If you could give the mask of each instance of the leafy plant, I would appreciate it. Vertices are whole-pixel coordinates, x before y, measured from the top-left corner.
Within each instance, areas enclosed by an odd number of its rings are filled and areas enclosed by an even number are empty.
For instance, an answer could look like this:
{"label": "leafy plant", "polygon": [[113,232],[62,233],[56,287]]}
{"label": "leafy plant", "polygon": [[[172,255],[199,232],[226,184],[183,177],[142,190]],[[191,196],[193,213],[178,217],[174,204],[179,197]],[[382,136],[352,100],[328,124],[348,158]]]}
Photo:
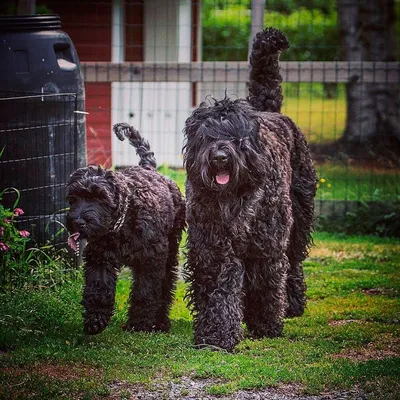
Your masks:
{"label": "leafy plant", "polygon": [[[282,29],[289,38],[291,45],[290,49],[282,54],[282,60],[293,61],[328,61],[338,59],[339,53],[339,37],[337,25],[337,14],[335,9],[323,10],[317,8],[313,9],[298,6],[290,9],[290,13],[286,14],[267,8],[264,18],[264,26],[272,26]],[[232,5],[225,9],[219,9],[208,3],[203,6],[203,60],[208,61],[246,61],[248,56],[248,45],[250,38],[251,11],[244,3]]]}
{"label": "leafy plant", "polygon": [[[20,192],[15,188],[8,188],[0,192],[0,287],[5,290],[24,287],[45,288],[51,288],[66,282],[68,280],[77,275],[78,271],[71,266],[71,260],[66,249],[57,249],[54,245],[48,244],[37,248],[30,240],[30,233],[25,230],[19,230],[17,225],[18,221],[18,217],[25,213],[21,208],[17,207],[20,200]],[[13,191],[17,197],[11,209],[3,206],[2,201],[4,194]]]}
{"label": "leafy plant", "polygon": [[332,216],[322,215],[317,218],[317,231],[341,233],[348,235],[372,235],[382,237],[400,237],[400,198],[393,201],[384,201],[380,200],[371,202],[361,202],[355,212],[348,212],[343,215],[330,215]]}
{"label": "leafy plant", "polygon": [[[20,197],[20,192],[14,188],[8,188],[0,192],[0,264],[3,270],[6,266],[19,261],[26,249],[26,246],[29,241],[30,232],[24,230],[19,230],[16,225],[18,216],[23,215],[24,211],[20,208],[17,207]],[[16,193],[17,197],[13,205],[12,209],[6,208],[3,206],[1,202],[5,193],[12,191]]]}

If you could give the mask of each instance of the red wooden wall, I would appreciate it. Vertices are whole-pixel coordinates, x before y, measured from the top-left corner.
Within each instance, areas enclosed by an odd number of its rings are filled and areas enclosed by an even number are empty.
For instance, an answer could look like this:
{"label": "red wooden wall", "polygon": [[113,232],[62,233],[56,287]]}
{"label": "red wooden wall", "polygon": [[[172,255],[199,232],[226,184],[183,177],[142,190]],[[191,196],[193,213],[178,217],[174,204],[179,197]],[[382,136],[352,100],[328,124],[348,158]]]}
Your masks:
{"label": "red wooden wall", "polygon": [[[60,15],[63,30],[70,36],[77,50],[80,61],[111,61],[112,25],[112,0],[104,0],[100,1],[92,0],[46,0],[46,5],[52,12]],[[86,128],[87,132],[87,156],[89,164],[99,164],[109,168],[112,164],[111,153],[111,84],[107,83],[85,83],[87,120]],[[145,0],[123,0],[125,16],[125,61],[143,61],[143,44],[144,40],[143,25],[144,21],[143,12],[143,5]],[[192,60],[197,62],[197,24],[200,8],[197,0],[192,0],[192,17],[194,22],[192,30]],[[193,95],[192,100],[194,106],[196,102],[196,84],[193,84]]]}
{"label": "red wooden wall", "polygon": [[[92,1],[81,1],[73,0],[68,2],[57,0],[49,0],[45,3],[51,11],[60,15],[63,30],[70,36],[76,48],[80,61],[111,61],[112,19],[112,0]],[[86,83],[85,88],[87,117],[86,121],[87,141],[87,158],[89,164],[99,164],[109,168],[112,164],[111,153],[111,83]],[[126,36],[125,52],[127,61],[143,61],[143,0],[125,0]]]}
{"label": "red wooden wall", "polygon": [[143,6],[144,0],[125,0],[125,61],[144,61],[143,50],[144,37],[143,28],[144,13]]}

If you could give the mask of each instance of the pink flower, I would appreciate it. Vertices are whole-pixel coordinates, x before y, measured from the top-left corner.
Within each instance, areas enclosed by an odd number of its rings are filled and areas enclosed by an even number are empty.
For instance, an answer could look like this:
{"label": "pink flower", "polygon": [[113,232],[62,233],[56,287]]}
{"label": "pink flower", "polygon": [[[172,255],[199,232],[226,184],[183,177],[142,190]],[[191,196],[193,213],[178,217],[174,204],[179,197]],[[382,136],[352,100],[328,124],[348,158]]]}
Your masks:
{"label": "pink flower", "polygon": [[24,212],[21,208],[17,208],[15,209],[14,210],[14,215],[19,216],[19,215],[23,215],[24,213]]}
{"label": "pink flower", "polygon": [[10,220],[6,218],[3,219],[3,220],[6,224],[10,224]]}
{"label": "pink flower", "polygon": [[25,237],[25,238],[31,235],[30,234],[28,231],[24,230],[20,231],[19,232],[20,236]]}
{"label": "pink flower", "polygon": [[2,242],[0,242],[0,251],[5,251],[9,250],[10,247],[6,244]]}

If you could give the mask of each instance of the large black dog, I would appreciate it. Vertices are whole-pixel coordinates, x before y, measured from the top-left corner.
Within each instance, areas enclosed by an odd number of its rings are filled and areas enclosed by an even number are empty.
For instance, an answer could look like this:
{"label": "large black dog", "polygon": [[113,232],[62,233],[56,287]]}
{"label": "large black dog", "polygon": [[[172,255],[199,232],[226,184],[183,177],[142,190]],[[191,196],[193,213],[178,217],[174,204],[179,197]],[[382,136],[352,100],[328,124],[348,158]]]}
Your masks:
{"label": "large black dog", "polygon": [[70,208],[67,218],[67,228],[72,233],[69,239],[70,246],[75,247],[78,239],[87,239],[87,245],[84,250],[85,267],[85,285],[83,293],[84,319],[84,331],[89,334],[97,334],[106,328],[114,311],[115,291],[118,272],[122,265],[130,267],[134,274],[134,284],[130,296],[130,305],[126,330],[149,331],[157,330],[166,331],[171,327],[168,316],[177,277],[178,247],[185,222],[185,205],[178,186],[155,171],[156,161],[147,141],[142,138],[138,132],[127,124],[116,124],[113,130],[122,141],[125,135],[136,149],[140,159],[139,166],[131,167],[117,173],[94,165],[79,169],[72,174],[67,185],[67,198]]}
{"label": "large black dog", "polygon": [[199,346],[209,346],[232,350],[242,336],[241,321],[245,322],[252,337],[275,337],[281,334],[283,327],[283,318],[302,315],[306,301],[302,263],[308,252],[311,236],[316,185],[316,174],[305,137],[291,120],[280,113],[282,101],[281,78],[279,71],[279,54],[289,46],[287,38],[278,30],[269,28],[256,35],[250,58],[250,94],[247,100],[232,100],[228,98],[201,104],[186,121],[185,132],[184,161],[187,172],[186,194],[188,233],[188,254],[186,273],[190,286],[188,297],[194,316],[195,343]]}

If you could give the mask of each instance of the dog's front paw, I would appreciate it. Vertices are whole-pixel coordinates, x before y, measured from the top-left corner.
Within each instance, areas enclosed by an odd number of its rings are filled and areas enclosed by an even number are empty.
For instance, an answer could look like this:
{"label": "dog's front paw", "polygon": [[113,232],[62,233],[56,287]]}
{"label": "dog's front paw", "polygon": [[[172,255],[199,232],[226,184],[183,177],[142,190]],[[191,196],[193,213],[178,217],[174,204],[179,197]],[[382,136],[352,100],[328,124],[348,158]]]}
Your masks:
{"label": "dog's front paw", "polygon": [[89,335],[93,335],[101,333],[108,325],[111,317],[112,316],[108,314],[110,313],[86,313],[84,317],[84,333]]}
{"label": "dog's front paw", "polygon": [[209,349],[215,351],[223,351],[232,352],[237,344],[239,343],[240,339],[239,337],[233,337],[228,335],[224,337],[217,337],[219,338],[213,336],[207,337],[195,336],[195,347],[199,349]]}
{"label": "dog's front paw", "polygon": [[285,314],[285,318],[289,318],[298,317],[302,316],[304,313],[304,306],[300,304],[295,304],[297,305],[291,305],[286,309]]}
{"label": "dog's front paw", "polygon": [[265,323],[247,324],[250,335],[251,338],[255,339],[259,339],[267,337],[268,338],[273,338],[278,337],[282,335],[283,327],[283,321],[278,321],[274,324],[269,324]]}

